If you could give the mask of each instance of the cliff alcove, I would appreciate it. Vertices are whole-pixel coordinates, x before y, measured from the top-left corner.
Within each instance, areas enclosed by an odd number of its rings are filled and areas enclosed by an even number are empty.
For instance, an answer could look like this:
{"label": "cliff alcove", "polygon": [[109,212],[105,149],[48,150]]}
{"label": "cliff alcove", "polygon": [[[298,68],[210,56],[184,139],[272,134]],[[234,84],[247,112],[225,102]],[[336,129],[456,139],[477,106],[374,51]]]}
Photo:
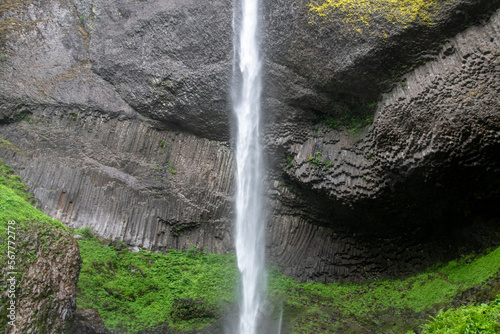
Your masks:
{"label": "cliff alcove", "polygon": [[[262,1],[262,46],[265,64],[264,125],[268,168],[267,172],[269,218],[267,240],[269,260],[284,273],[304,281],[339,282],[403,276],[471,250],[479,250],[498,243],[499,218],[500,86],[500,1],[472,0],[441,1],[417,14],[390,18],[388,9],[372,8],[369,17],[360,16],[355,7],[343,12],[333,7],[318,12],[310,1],[279,1]],[[184,249],[195,246],[217,253],[233,252],[233,167],[230,101],[232,46],[232,2],[94,0],[10,1],[1,7],[0,108],[0,137],[13,145],[0,143],[0,155],[26,180],[42,211],[72,228],[91,227],[98,235],[153,250]]]}

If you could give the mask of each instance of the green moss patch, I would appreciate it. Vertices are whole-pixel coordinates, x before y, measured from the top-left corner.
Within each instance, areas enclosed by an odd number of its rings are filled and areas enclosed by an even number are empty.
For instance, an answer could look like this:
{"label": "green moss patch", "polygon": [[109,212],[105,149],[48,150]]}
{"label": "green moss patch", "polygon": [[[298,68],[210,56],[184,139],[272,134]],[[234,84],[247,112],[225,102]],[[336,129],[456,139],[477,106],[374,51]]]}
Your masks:
{"label": "green moss patch", "polygon": [[[26,185],[22,181],[21,177],[14,174],[13,169],[6,164],[0,159],[0,254],[3,256],[7,247],[7,229],[9,221],[15,221],[10,230],[12,235],[19,229],[28,227],[26,226],[43,224],[47,230],[59,229],[63,231],[67,231],[67,229],[62,223],[47,216],[41,211],[35,208],[30,202],[33,201],[33,196],[28,193]],[[37,222],[36,224],[31,222]]]}
{"label": "green moss patch", "polygon": [[473,333],[490,334],[495,334],[500,333],[500,298],[498,298],[490,304],[485,304],[464,306],[457,309],[449,309],[445,311],[441,311],[427,324],[423,326],[422,334],[436,334],[440,333],[455,334]]}
{"label": "green moss patch", "polygon": [[50,230],[55,229],[59,229],[63,231],[67,231],[67,228],[60,222],[49,217],[26,201],[28,194],[23,194],[23,190],[19,187],[17,182],[12,182],[14,189],[8,187],[0,184],[0,253],[3,257],[7,247],[7,227],[9,221],[15,221],[15,223],[10,230],[11,234],[19,229],[25,228],[34,222],[40,223],[44,223],[45,229]]}
{"label": "green moss patch", "polygon": [[18,196],[27,201],[33,201],[33,196],[28,193],[26,185],[22,181],[20,176],[14,174],[14,170],[11,167],[4,163],[2,159],[0,159],[0,185],[3,185],[15,191]]}
{"label": "green moss patch", "polygon": [[159,327],[168,322],[171,329],[188,330],[202,327],[212,322],[220,315],[227,303],[234,302],[237,271],[234,255],[207,254],[194,248],[184,252],[172,250],[165,254],[154,253],[143,250],[137,253],[112,245],[104,246],[96,237],[79,240],[80,249],[83,262],[78,285],[77,304],[78,308],[92,308],[97,310],[108,328],[127,333],[134,333],[145,328]]}

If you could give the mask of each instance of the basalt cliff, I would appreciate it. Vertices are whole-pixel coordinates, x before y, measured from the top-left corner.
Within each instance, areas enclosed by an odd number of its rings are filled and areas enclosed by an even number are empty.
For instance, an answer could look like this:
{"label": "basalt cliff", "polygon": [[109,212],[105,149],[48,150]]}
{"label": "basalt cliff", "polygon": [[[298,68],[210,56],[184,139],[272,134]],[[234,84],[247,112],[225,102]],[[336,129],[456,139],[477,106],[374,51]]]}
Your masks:
{"label": "basalt cliff", "polygon": [[[498,238],[500,223],[500,0],[481,0],[415,1],[413,7],[379,7],[357,7],[365,2],[340,1],[344,6],[306,1],[262,1],[261,48],[264,56],[263,139],[267,159],[268,259],[284,273],[303,280],[331,281],[356,281],[409,274],[467,250],[491,246]],[[8,0],[0,4],[0,155],[28,184],[43,212],[73,228],[90,227],[99,235],[151,250],[184,249],[194,246],[221,253],[234,251],[233,240],[234,168],[231,99],[233,44],[232,1],[152,0],[67,0],[33,1]]]}

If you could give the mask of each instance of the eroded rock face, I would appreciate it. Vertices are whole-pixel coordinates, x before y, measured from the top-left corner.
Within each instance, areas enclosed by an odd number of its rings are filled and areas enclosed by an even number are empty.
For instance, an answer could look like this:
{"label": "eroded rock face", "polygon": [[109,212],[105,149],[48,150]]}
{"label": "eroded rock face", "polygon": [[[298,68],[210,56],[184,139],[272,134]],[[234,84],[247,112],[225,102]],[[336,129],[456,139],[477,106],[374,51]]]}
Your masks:
{"label": "eroded rock face", "polygon": [[[270,219],[267,240],[270,261],[297,278],[326,281],[357,280],[403,275],[455,254],[459,247],[479,248],[495,241],[491,232],[498,229],[499,139],[499,13],[500,1],[454,0],[434,13],[432,25],[416,21],[403,25],[375,15],[362,31],[344,21],[342,15],[323,20],[311,14],[308,0],[289,2],[264,0],[262,25],[265,83],[263,102],[265,143],[267,156]],[[23,5],[17,16],[27,23],[23,30],[8,36],[0,68],[0,136],[16,146],[0,145],[1,156],[25,178],[44,212],[72,227],[88,226],[101,235],[150,249],[205,247],[212,252],[233,251],[232,231],[234,162],[231,151],[230,93],[232,62],[232,3],[227,1],[76,1],[65,0]],[[346,118],[357,122],[375,113],[373,124],[366,128],[344,122]],[[15,14],[6,11],[4,18]]]}
{"label": "eroded rock face", "polygon": [[188,131],[201,137],[228,141],[229,137],[227,97],[228,97],[232,52],[232,3],[227,0],[205,2],[176,0],[167,2],[163,1],[133,2],[127,1],[76,1],[76,9],[84,18],[85,30],[90,31],[89,58],[92,65],[92,71],[113,85],[123,99],[136,111],[153,119],[161,120],[164,125],[172,129]]}
{"label": "eroded rock face", "polygon": [[[16,230],[16,269],[21,274],[17,276],[18,284],[16,291],[16,312],[15,327],[7,326],[5,333],[66,333],[75,314],[76,306],[76,295],[75,291],[81,264],[81,260],[78,245],[68,232],[39,223],[33,222],[24,227]],[[2,276],[7,277],[7,272],[11,271],[5,264],[2,268]],[[6,264],[8,260],[6,254],[2,262]],[[6,294],[1,297],[8,300]],[[6,308],[7,303],[2,303]],[[5,310],[1,310],[4,316]]]}
{"label": "eroded rock face", "polygon": [[[434,60],[406,75],[400,84],[378,104],[374,122],[369,129],[352,134],[349,129],[333,130],[321,125],[298,137],[293,136],[298,125],[295,121],[281,123],[281,136],[269,138],[268,143],[288,143],[288,150],[281,154],[286,183],[275,182],[275,200],[286,204],[285,197],[293,204],[281,208],[289,219],[280,218],[286,227],[279,226],[284,231],[298,230],[294,237],[283,234],[282,241],[276,241],[274,251],[281,264],[298,257],[305,257],[308,269],[290,269],[290,273],[306,278],[315,275],[328,281],[332,276],[349,278],[354,268],[356,275],[372,278],[370,272],[389,276],[427,266],[439,257],[450,255],[459,247],[475,247],[495,240],[488,234],[498,228],[498,212],[494,203],[498,200],[499,171],[500,103],[497,95],[500,79],[498,35],[500,16],[497,12],[490,22],[480,27],[473,27],[449,40]],[[316,203],[304,200],[314,196]],[[285,153],[290,158],[285,162]]]}

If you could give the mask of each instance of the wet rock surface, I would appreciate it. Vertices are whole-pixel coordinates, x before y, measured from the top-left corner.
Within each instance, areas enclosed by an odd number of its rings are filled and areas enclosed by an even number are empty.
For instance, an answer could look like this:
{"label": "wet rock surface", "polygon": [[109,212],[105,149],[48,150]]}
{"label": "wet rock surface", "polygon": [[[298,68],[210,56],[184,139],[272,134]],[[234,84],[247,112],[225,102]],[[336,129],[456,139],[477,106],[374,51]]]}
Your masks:
{"label": "wet rock surface", "polygon": [[[264,139],[268,160],[268,185],[270,217],[267,239],[269,260],[288,274],[303,280],[332,281],[357,280],[404,275],[456,254],[458,247],[478,248],[495,243],[493,232],[498,229],[500,115],[499,110],[500,36],[499,1],[459,0],[439,12],[432,27],[416,23],[405,28],[375,20],[370,30],[387,34],[356,33],[340,20],[312,22],[307,2],[264,1],[262,22],[265,77],[264,102]],[[3,20],[14,15],[31,26],[7,36],[0,64],[0,136],[15,146],[0,145],[0,156],[23,176],[44,212],[72,227],[90,226],[97,234],[148,249],[207,247],[207,252],[233,252],[232,228],[234,163],[231,151],[230,88],[232,64],[232,3],[220,0],[203,3],[191,1],[59,1],[26,4],[16,12],[2,12]],[[375,114],[371,127],[325,126],[347,117],[362,118]]]}

